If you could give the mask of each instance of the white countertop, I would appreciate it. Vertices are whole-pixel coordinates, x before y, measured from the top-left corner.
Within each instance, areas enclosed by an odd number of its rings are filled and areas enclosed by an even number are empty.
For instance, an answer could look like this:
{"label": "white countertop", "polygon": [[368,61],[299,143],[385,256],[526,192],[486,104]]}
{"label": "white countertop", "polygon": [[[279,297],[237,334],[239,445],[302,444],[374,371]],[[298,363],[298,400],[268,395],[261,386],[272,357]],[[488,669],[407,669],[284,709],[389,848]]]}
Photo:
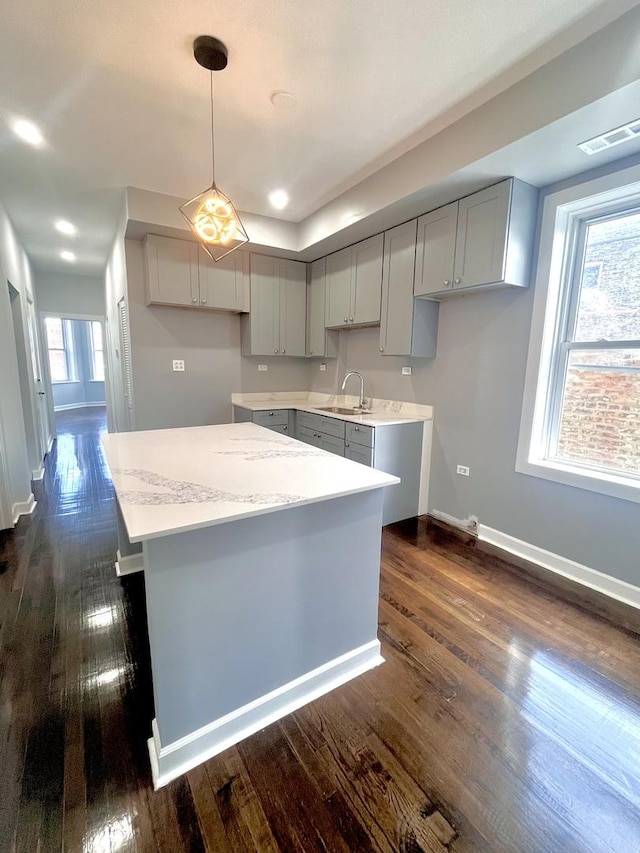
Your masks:
{"label": "white countertop", "polygon": [[313,447],[251,423],[109,434],[103,437],[102,443],[130,541],[137,542],[379,488],[399,483],[398,478]]}
{"label": "white countertop", "polygon": [[433,419],[433,406],[373,398],[368,401],[369,410],[363,413],[343,414],[325,411],[321,408],[336,406],[343,408],[355,408],[358,399],[351,395],[332,395],[306,391],[304,392],[264,392],[232,394],[232,404],[251,411],[262,411],[284,409],[291,409],[308,412],[351,422],[367,424],[372,427],[428,420]]}

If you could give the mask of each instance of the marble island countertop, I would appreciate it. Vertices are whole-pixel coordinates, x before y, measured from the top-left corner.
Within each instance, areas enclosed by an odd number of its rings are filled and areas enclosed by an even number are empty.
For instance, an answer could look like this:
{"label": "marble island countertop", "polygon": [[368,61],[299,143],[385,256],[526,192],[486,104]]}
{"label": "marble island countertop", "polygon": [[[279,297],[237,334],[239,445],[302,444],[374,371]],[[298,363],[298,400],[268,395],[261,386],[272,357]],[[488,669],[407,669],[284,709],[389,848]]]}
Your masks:
{"label": "marble island countertop", "polygon": [[348,421],[367,424],[373,427],[401,423],[406,423],[433,419],[433,407],[428,405],[372,398],[368,400],[368,411],[359,413],[345,414],[328,412],[321,409],[328,407],[355,408],[359,399],[352,395],[333,395],[307,391],[302,392],[271,392],[237,393],[232,394],[232,404],[251,411],[261,411],[283,409],[291,409],[313,413]]}
{"label": "marble island countertop", "polygon": [[108,434],[101,439],[130,542],[137,542],[379,488],[401,482],[398,478],[313,447],[251,423]]}

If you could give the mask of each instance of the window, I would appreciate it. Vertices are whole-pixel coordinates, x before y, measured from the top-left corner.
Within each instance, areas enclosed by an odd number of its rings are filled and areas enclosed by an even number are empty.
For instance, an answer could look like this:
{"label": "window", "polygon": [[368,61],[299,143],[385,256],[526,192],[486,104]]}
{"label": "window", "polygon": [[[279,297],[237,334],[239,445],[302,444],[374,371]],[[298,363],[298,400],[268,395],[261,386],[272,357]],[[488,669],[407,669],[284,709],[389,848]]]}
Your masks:
{"label": "window", "polygon": [[91,321],[90,326],[91,351],[92,355],[92,380],[97,381],[104,381],[104,360],[103,343],[102,324],[98,321]]}
{"label": "window", "polygon": [[70,321],[55,317],[45,317],[45,323],[51,379],[52,383],[74,381],[73,339]]}
{"label": "window", "polygon": [[624,170],[636,179],[621,184],[622,172],[550,196],[545,200],[534,310],[517,467],[518,471],[630,499],[640,501],[640,169]]}

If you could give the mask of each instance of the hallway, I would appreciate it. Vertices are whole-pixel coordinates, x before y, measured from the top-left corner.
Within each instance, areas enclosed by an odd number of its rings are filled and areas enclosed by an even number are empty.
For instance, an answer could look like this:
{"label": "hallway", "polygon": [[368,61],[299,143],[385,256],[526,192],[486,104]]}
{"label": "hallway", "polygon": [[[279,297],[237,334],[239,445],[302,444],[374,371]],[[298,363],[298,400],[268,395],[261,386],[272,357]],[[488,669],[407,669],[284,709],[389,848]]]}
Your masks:
{"label": "hallway", "polygon": [[490,557],[431,522],[413,520],[385,529],[380,606],[380,637],[386,663],[275,724],[154,793],[146,744],[153,712],[142,574],[116,579],[114,497],[98,439],[107,427],[102,409],[60,412],[57,443],[49,456],[35,514],[0,536],[0,851],[118,853],[125,851],[209,851],[213,853],[367,853],[483,853],[628,853],[640,849],[640,665],[639,638],[530,583],[501,560]]}

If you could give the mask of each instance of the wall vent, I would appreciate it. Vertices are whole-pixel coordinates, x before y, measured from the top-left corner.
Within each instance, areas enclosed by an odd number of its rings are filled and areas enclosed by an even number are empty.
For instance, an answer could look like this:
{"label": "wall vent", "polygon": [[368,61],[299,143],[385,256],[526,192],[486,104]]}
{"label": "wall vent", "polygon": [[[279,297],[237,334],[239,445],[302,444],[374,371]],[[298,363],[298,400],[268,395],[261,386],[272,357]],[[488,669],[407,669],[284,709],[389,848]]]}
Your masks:
{"label": "wall vent", "polygon": [[598,153],[619,144],[633,139],[640,138],[640,119],[636,119],[628,124],[610,130],[598,136],[581,143],[577,146],[589,156]]}

